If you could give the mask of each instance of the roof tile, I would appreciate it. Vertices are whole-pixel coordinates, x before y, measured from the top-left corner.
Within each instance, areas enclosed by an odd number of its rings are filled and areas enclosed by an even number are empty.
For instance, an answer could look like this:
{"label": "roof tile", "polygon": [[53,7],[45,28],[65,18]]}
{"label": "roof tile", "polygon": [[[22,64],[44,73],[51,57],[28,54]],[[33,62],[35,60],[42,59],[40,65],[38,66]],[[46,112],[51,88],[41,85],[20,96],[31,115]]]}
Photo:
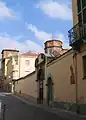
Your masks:
{"label": "roof tile", "polygon": [[27,52],[20,55],[29,56],[38,56],[40,54],[37,53]]}

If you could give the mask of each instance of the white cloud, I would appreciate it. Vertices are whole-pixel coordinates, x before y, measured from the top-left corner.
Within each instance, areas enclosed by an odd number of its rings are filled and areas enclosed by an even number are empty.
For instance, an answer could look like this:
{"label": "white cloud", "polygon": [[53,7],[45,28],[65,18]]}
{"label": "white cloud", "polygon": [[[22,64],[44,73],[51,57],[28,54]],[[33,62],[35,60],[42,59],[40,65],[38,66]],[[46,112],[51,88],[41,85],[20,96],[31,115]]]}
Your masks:
{"label": "white cloud", "polygon": [[37,26],[31,25],[33,24],[29,24],[27,25],[28,29],[29,30],[34,33],[35,36],[38,40],[45,41],[51,38],[52,36],[52,34],[44,32],[45,31],[39,30],[35,27]]}
{"label": "white cloud", "polygon": [[69,41],[67,36],[66,36],[62,33],[58,32],[60,33],[55,34],[55,36],[57,39],[62,41],[63,43],[63,48],[71,48],[69,45]]}
{"label": "white cloud", "polygon": [[21,52],[31,51],[39,53],[39,52],[43,52],[43,48],[41,46],[30,40],[26,40],[22,42],[17,41],[19,40],[14,39],[18,37],[13,37],[9,35],[0,35],[0,50],[5,49],[17,49]]}
{"label": "white cloud", "polygon": [[72,20],[72,11],[70,7],[69,8],[69,3],[64,3],[66,4],[62,3],[57,2],[59,1],[48,0],[50,1],[39,2],[41,3],[37,4],[36,8],[40,8],[44,13],[53,18],[65,20]]}
{"label": "white cloud", "polygon": [[64,42],[68,41],[67,40],[64,34],[63,34],[59,32],[60,33],[56,33],[55,36],[58,40],[60,40]]}
{"label": "white cloud", "polygon": [[14,11],[7,7],[7,5],[2,1],[0,1],[0,19],[8,18],[12,18],[12,19],[16,18]]}
{"label": "white cloud", "polygon": [[26,25],[28,29],[29,30],[33,33],[36,38],[44,43],[46,41],[52,39],[50,40],[54,39],[63,41],[63,47],[66,48],[71,48],[69,47],[69,43],[68,39],[63,33],[59,32],[53,35],[52,33],[48,33],[42,30],[40,30],[34,25],[30,24],[26,24]]}

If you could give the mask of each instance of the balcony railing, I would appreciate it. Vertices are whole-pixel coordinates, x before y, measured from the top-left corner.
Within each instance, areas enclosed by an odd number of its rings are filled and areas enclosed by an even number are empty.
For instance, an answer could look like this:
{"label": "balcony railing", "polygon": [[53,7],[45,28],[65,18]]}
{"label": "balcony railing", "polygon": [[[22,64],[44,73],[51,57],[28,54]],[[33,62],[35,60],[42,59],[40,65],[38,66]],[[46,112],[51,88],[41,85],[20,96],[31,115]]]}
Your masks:
{"label": "balcony railing", "polygon": [[68,31],[69,43],[70,46],[73,46],[74,43],[80,41],[86,40],[86,24],[83,24],[80,23],[76,24],[73,28]]}

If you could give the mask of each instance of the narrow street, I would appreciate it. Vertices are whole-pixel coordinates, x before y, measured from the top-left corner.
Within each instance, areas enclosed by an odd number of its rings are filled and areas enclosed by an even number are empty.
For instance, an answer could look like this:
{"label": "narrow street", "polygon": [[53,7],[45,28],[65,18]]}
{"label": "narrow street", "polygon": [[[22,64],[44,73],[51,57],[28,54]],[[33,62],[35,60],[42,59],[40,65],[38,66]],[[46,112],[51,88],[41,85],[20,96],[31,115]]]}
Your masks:
{"label": "narrow street", "polygon": [[10,95],[5,95],[7,94],[3,95],[5,94],[0,94],[0,99],[5,105],[6,103],[6,113],[5,120],[66,120],[62,118],[53,113],[48,112],[41,108],[35,107],[37,106],[28,105],[22,102],[16,98]]}

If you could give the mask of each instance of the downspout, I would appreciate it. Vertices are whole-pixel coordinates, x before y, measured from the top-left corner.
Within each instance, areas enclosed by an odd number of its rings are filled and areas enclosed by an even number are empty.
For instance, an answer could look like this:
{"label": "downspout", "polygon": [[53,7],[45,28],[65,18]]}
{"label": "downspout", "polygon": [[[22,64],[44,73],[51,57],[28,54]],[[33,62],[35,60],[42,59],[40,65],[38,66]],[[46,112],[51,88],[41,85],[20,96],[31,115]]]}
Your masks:
{"label": "downspout", "polygon": [[76,99],[75,97],[76,101],[76,113],[79,114],[80,110],[79,112],[79,108],[78,97],[78,85],[77,72],[77,53],[75,52],[73,56],[74,65],[75,71],[75,95]]}

